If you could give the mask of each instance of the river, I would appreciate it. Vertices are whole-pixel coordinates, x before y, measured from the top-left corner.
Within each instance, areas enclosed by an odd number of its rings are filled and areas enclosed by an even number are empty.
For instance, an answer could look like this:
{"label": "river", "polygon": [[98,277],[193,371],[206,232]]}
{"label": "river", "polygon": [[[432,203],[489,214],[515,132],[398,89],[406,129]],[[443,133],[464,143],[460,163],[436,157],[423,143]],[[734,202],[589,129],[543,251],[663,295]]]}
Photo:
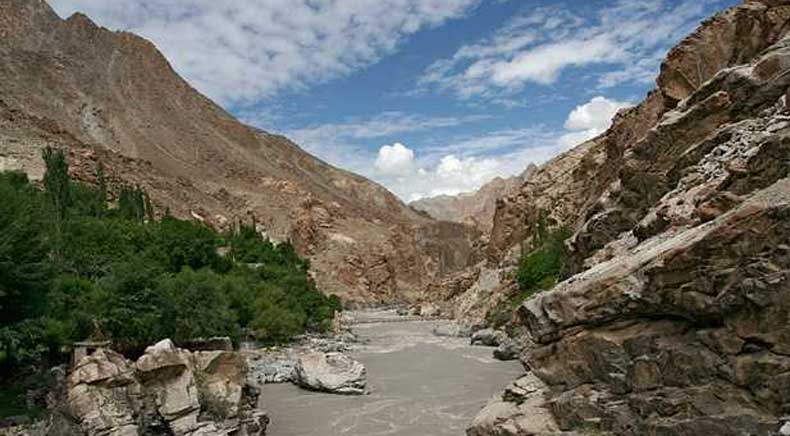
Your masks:
{"label": "river", "polygon": [[408,322],[357,324],[352,330],[364,343],[349,354],[364,364],[368,372],[368,386],[372,393],[364,396],[342,396],[305,391],[290,384],[273,384],[264,386],[262,403],[273,420],[266,434],[272,436],[373,436],[382,435],[405,436],[462,436],[472,419],[491,397],[501,392],[506,385],[524,372],[519,362],[501,362],[492,358],[492,349],[487,347],[470,346],[468,338],[438,337],[432,334],[432,328],[448,321],[410,321]]}

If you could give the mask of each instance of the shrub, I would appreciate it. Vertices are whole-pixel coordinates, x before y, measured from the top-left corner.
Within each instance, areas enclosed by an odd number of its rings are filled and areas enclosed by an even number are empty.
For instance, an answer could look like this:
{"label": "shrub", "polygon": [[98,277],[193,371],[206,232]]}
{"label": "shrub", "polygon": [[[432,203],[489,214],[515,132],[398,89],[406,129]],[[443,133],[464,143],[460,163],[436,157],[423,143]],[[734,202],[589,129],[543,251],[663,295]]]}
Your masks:
{"label": "shrub", "polygon": [[523,256],[520,261],[517,276],[520,292],[519,296],[514,300],[514,306],[519,304],[541,290],[549,289],[554,286],[565,271],[567,254],[567,250],[565,246],[565,241],[570,235],[569,231],[563,227],[555,230],[548,230],[536,236],[535,249]]}

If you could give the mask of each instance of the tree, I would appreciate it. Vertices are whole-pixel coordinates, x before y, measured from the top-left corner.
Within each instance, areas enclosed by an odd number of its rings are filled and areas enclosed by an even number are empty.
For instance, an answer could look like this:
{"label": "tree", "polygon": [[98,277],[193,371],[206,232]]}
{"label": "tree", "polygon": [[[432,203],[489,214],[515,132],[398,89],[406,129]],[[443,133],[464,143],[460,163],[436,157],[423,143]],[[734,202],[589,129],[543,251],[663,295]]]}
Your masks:
{"label": "tree", "polygon": [[37,315],[40,311],[51,274],[47,259],[47,249],[43,236],[40,208],[38,200],[41,196],[28,183],[25,175],[0,173],[0,248],[0,325],[8,325],[24,318]]}
{"label": "tree", "polygon": [[95,216],[99,217],[103,216],[106,211],[108,199],[107,191],[107,187],[103,164],[100,161],[97,166],[96,173],[96,202],[98,206],[97,212],[99,213]]}
{"label": "tree", "polygon": [[131,187],[127,185],[122,185],[119,190],[118,205],[118,211],[123,218],[135,221],[140,223],[144,222],[146,214],[145,195],[143,190],[138,187]]}
{"label": "tree", "polygon": [[55,255],[58,260],[62,260],[62,240],[63,226],[66,216],[68,208],[71,204],[71,190],[68,163],[62,150],[53,148],[48,146],[43,150],[42,155],[46,167],[46,171],[43,180],[47,196],[53,209],[53,217],[55,233],[54,237],[55,241]]}

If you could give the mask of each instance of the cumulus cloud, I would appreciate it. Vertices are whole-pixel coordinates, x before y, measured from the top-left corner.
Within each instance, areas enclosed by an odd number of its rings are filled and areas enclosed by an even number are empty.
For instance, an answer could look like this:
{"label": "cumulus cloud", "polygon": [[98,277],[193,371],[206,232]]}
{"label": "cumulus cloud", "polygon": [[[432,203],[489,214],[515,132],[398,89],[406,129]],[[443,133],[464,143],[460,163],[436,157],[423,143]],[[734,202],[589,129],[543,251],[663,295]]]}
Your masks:
{"label": "cumulus cloud", "polygon": [[405,175],[412,171],[414,167],[414,151],[400,143],[396,143],[392,145],[385,145],[380,148],[374,166],[381,174],[390,175]]}
{"label": "cumulus cloud", "polygon": [[220,1],[210,0],[49,0],[62,17],[81,10],[102,25],[114,29],[131,31],[153,40],[182,75],[201,91],[221,103],[229,105],[248,105],[287,89],[299,89],[344,75],[376,62],[383,56],[394,51],[404,38],[424,28],[438,25],[450,19],[462,16],[480,0],[362,0],[348,1],[270,0]]}
{"label": "cumulus cloud", "polygon": [[[360,172],[385,186],[401,198],[408,201],[440,195],[454,195],[475,190],[497,176],[509,176],[521,173],[530,162],[543,163],[567,147],[559,143],[557,134],[542,127],[535,127],[520,130],[504,130],[487,132],[477,136],[454,138],[443,144],[424,145],[414,150],[400,143],[382,146],[375,157],[371,157],[366,166],[361,162],[358,168]],[[371,170],[370,162],[375,160]]]}
{"label": "cumulus cloud", "polygon": [[611,100],[601,96],[598,96],[593,98],[588,102],[575,108],[569,115],[565,123],[565,128],[572,131],[560,137],[561,143],[572,146],[593,138],[605,132],[611,125],[613,118],[619,110],[633,106],[630,103]]}
{"label": "cumulus cloud", "polygon": [[602,89],[624,83],[645,83],[654,79],[657,73],[662,53],[689,31],[708,13],[710,6],[721,2],[714,0],[649,0],[643,1],[617,0],[605,7],[571,10],[567,5],[538,8],[526,8],[524,13],[516,16],[491,35],[475,43],[461,47],[452,57],[438,60],[428,67],[419,81],[420,90],[436,89],[454,94],[461,99],[486,98],[492,101],[510,101],[502,97],[519,91],[527,84],[550,85],[556,83],[565,71],[575,68],[603,64],[606,70],[597,76],[597,86]]}

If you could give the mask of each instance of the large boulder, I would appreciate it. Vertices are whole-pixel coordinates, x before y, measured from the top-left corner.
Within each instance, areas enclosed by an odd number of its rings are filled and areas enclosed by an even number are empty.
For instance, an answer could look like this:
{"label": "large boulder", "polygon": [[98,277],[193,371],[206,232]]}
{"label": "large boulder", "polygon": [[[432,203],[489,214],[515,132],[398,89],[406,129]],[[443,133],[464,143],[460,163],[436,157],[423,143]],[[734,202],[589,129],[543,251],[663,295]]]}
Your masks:
{"label": "large boulder", "polygon": [[176,348],[171,341],[167,339],[147,348],[145,354],[138,359],[135,365],[141,380],[148,393],[154,398],[157,412],[163,418],[175,435],[183,435],[193,433],[198,428],[198,419],[201,407],[199,399],[193,364],[191,360],[192,355],[188,351]]}
{"label": "large boulder", "polygon": [[467,436],[518,436],[559,434],[560,429],[551,412],[545,405],[545,395],[547,388],[543,382],[532,374],[528,374],[509,385],[503,395],[490,401],[486,407],[476,416],[467,431]]}
{"label": "large boulder", "polygon": [[133,365],[122,356],[110,350],[101,349],[79,361],[68,378],[68,387],[67,402],[72,414],[78,419],[82,431],[88,435],[138,436],[139,424],[135,418],[142,405],[142,388],[135,374]]}
{"label": "large boulder", "polygon": [[367,382],[366,369],[361,363],[341,353],[309,353],[300,357],[294,370],[294,380],[298,385],[308,389],[331,393],[357,395],[366,393],[366,386]]}

